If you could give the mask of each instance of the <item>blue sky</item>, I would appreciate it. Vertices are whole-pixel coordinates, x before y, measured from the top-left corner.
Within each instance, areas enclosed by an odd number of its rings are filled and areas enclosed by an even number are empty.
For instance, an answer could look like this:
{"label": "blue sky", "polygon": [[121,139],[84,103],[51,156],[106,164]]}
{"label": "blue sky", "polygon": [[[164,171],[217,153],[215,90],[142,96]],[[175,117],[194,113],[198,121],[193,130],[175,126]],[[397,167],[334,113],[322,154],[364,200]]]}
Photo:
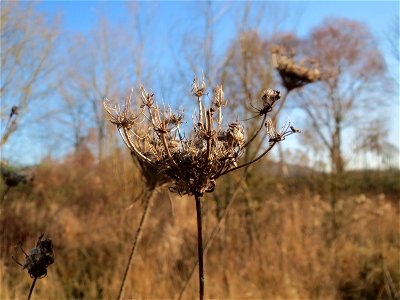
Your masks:
{"label": "blue sky", "polygon": [[[179,33],[183,32],[187,26],[196,27],[199,6],[198,2],[182,1],[142,2],[128,2],[110,1],[106,2],[94,1],[45,1],[38,4],[38,9],[50,16],[61,15],[62,24],[62,31],[66,33],[87,33],[96,28],[100,17],[106,17],[112,24],[123,27],[129,26],[128,21],[132,16],[129,12],[130,7],[138,4],[146,8],[147,12],[140,15],[141,21],[150,25],[151,50],[146,58],[150,63],[157,62],[159,76],[173,64],[172,55],[178,49],[173,49],[174,39],[179,39]],[[325,17],[345,17],[366,23],[379,42],[379,46],[384,54],[392,74],[398,78],[398,63],[391,58],[387,43],[387,35],[391,25],[399,13],[399,1],[393,1],[271,1],[266,3],[262,2],[254,2],[253,5],[260,6],[267,3],[269,14],[276,13],[285,15],[283,23],[279,26],[281,30],[295,31],[300,36],[307,34],[311,28],[320,24]],[[216,12],[228,5],[232,8],[218,25],[219,33],[219,50],[223,52],[224,46],[234,37],[234,26],[237,21],[235,13],[243,8],[244,2],[225,2],[221,1],[213,3]],[[399,100],[395,99],[389,109],[389,117],[391,126],[390,141],[395,144],[399,145]],[[45,154],[46,149],[37,149],[36,154],[27,159],[27,162],[33,162]],[[262,20],[260,31],[267,30],[270,26],[268,16]],[[36,141],[28,141],[33,145]],[[29,134],[24,135],[29,139]]]}
{"label": "blue sky", "polygon": [[[294,10],[299,16],[295,18],[298,23],[294,24],[289,24],[289,29],[295,29],[300,34],[304,34],[312,27],[319,24],[326,16],[338,16],[345,17],[361,21],[366,22],[375,34],[382,34],[386,29],[395,16],[399,14],[399,1],[272,1],[272,4]],[[78,32],[87,32],[95,26],[97,17],[105,14],[112,22],[120,22],[129,17],[126,6],[130,2],[118,1],[45,1],[40,4],[40,9],[51,14],[61,14],[63,18],[63,24],[67,30]],[[196,13],[194,9],[196,2],[186,1],[163,1],[158,3],[157,19],[150,22],[167,25],[175,21],[195,17]],[[232,0],[231,5],[240,5],[244,2],[233,2]],[[227,2],[220,1],[216,4],[221,5]],[[167,30],[169,26],[160,26]],[[140,5],[147,4],[142,2]]]}

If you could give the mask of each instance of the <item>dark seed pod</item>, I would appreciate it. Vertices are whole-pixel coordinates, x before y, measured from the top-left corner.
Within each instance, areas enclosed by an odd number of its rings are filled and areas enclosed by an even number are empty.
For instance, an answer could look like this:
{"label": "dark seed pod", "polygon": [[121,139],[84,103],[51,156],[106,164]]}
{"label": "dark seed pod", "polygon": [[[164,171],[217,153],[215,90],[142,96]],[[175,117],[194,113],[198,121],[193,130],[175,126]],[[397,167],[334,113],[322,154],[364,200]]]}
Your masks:
{"label": "dark seed pod", "polygon": [[38,239],[37,243],[35,248],[31,249],[29,253],[26,257],[26,260],[23,266],[23,269],[27,269],[29,274],[33,278],[44,278],[47,274],[47,267],[54,263],[54,253],[52,241],[50,238],[43,239],[43,234]]}

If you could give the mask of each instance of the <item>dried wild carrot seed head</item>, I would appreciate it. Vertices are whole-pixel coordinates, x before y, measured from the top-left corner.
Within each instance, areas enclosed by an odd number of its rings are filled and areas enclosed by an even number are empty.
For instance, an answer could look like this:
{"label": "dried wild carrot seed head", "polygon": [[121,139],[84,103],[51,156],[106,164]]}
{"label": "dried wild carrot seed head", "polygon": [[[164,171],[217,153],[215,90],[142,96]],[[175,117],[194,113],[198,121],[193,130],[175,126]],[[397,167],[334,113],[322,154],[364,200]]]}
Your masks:
{"label": "dried wild carrot seed head", "polygon": [[297,64],[294,60],[295,52],[287,54],[283,47],[276,46],[274,50],[272,55],[273,63],[279,74],[282,80],[283,85],[285,86],[288,91],[298,88],[300,88],[310,83],[320,80],[321,76],[320,72],[313,61],[309,59],[305,58],[301,62]]}
{"label": "dried wild carrot seed head", "polygon": [[[158,175],[169,178],[172,185],[169,190],[178,194],[201,195],[206,192],[213,192],[215,185],[216,179],[223,175],[247,165],[252,162],[242,164],[238,166],[237,162],[255,138],[253,135],[246,143],[246,135],[243,125],[239,122],[229,123],[225,130],[222,121],[222,107],[226,104],[222,87],[217,85],[212,102],[213,107],[208,107],[203,104],[202,98],[206,93],[206,86],[203,78],[201,83],[194,78],[192,89],[193,94],[197,97],[198,113],[193,115],[193,130],[188,134],[182,132],[180,126],[183,121],[183,114],[175,114],[171,108],[164,106],[160,107],[154,99],[154,94],[147,93],[143,87],[140,88],[141,94],[142,106],[135,118],[143,116],[143,122],[122,122],[121,120],[129,119],[126,112],[131,110],[125,107],[131,104],[130,98],[126,100],[124,109],[115,114],[115,110],[110,110],[104,105],[110,116],[110,121],[118,127],[121,137],[132,153],[139,161],[142,166],[147,166]],[[276,143],[295,131],[291,130],[290,124],[278,133],[268,121],[266,125],[270,140],[270,146],[255,161],[265,155],[272,147]],[[263,103],[263,110],[256,117],[268,114],[272,110],[273,104],[281,98],[279,91],[269,89],[264,92],[262,99]],[[260,129],[264,126],[261,121]],[[255,133],[259,134],[260,130]]]}

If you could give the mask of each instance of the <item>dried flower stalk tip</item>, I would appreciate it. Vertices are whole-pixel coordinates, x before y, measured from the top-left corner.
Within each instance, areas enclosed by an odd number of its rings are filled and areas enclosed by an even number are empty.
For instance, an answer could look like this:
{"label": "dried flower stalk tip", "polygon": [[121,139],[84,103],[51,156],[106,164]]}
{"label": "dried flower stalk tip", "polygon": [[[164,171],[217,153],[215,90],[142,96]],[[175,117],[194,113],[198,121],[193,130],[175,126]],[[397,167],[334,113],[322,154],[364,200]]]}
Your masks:
{"label": "dried flower stalk tip", "polygon": [[134,114],[131,107],[131,100],[133,91],[132,89],[131,95],[125,98],[125,104],[122,110],[119,104],[113,105],[106,97],[103,102],[103,105],[108,114],[110,119],[109,119],[111,123],[115,125],[119,128],[123,127],[128,129],[132,128],[140,114],[136,116]]}
{"label": "dried flower stalk tip", "polygon": [[140,88],[140,90],[142,99],[142,103],[141,108],[145,107],[152,108],[154,104],[154,93],[151,94],[146,91],[142,85]]}
{"label": "dried flower stalk tip", "polygon": [[14,115],[18,115],[19,111],[19,107],[15,105],[13,105],[10,112],[9,117],[10,118],[14,116]]}
{"label": "dried flower stalk tip", "polygon": [[202,97],[205,93],[206,89],[206,84],[204,79],[204,75],[203,75],[201,83],[197,80],[196,75],[194,78],[192,86],[192,93],[198,97]]}
{"label": "dried flower stalk tip", "polygon": [[219,108],[226,105],[227,103],[227,102],[224,98],[224,94],[223,90],[222,85],[216,85],[218,86],[214,89],[214,93],[213,104],[216,108]]}
{"label": "dried flower stalk tip", "polygon": [[282,141],[288,136],[295,133],[299,133],[301,131],[291,126],[290,122],[286,122],[279,132],[276,129],[273,123],[270,119],[268,119],[265,124],[267,130],[267,134],[269,138],[269,142],[272,143],[276,143]]}

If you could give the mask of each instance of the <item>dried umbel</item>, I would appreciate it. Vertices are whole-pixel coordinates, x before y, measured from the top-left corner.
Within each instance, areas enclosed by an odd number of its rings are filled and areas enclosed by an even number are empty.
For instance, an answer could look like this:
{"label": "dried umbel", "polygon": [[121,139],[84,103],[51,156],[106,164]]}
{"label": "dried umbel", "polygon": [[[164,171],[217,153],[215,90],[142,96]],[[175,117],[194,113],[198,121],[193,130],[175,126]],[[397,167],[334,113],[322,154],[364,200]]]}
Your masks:
{"label": "dried umbel", "polygon": [[21,249],[25,255],[25,263],[23,264],[16,262],[24,268],[22,269],[27,269],[29,274],[33,278],[44,278],[47,274],[47,267],[54,263],[54,253],[52,241],[50,238],[43,239],[44,234],[39,236],[36,245],[36,247],[30,250],[28,255],[21,247]]}
{"label": "dried umbel", "polygon": [[[126,99],[123,109],[106,99],[103,104],[110,117],[110,121],[116,125],[123,140],[130,150],[142,164],[147,165],[161,176],[167,176],[172,182],[171,191],[182,195],[197,195],[201,196],[206,192],[213,192],[215,185],[216,179],[225,174],[249,164],[248,162],[238,166],[237,162],[243,154],[245,150],[254,139],[254,136],[246,140],[246,134],[243,125],[238,122],[230,122],[225,128],[222,123],[222,108],[227,102],[224,97],[222,86],[216,86],[210,108],[205,106],[202,99],[206,92],[206,86],[204,80],[199,83],[195,77],[192,88],[193,95],[197,98],[198,112],[193,114],[193,129],[188,135],[182,132],[181,125],[183,118],[183,113],[177,113],[164,104],[160,106],[155,100],[154,94],[148,92],[140,86],[140,94],[142,105],[135,112],[131,106],[131,96]],[[279,91],[269,89],[263,92],[261,99],[262,106],[258,111],[258,116],[264,116],[261,127],[265,121],[266,115],[272,110],[274,103],[280,99]],[[279,135],[286,136],[296,132],[293,127],[288,127]],[[268,151],[262,153],[263,157],[275,144],[283,139],[271,138]],[[258,156],[255,160],[262,158]]]}
{"label": "dried umbel", "polygon": [[274,66],[278,71],[284,85],[288,91],[298,88],[300,88],[310,83],[320,80],[320,71],[314,67],[312,61],[305,59],[298,64],[295,63],[293,54],[286,55],[284,48],[277,45],[273,50],[272,58]]}

